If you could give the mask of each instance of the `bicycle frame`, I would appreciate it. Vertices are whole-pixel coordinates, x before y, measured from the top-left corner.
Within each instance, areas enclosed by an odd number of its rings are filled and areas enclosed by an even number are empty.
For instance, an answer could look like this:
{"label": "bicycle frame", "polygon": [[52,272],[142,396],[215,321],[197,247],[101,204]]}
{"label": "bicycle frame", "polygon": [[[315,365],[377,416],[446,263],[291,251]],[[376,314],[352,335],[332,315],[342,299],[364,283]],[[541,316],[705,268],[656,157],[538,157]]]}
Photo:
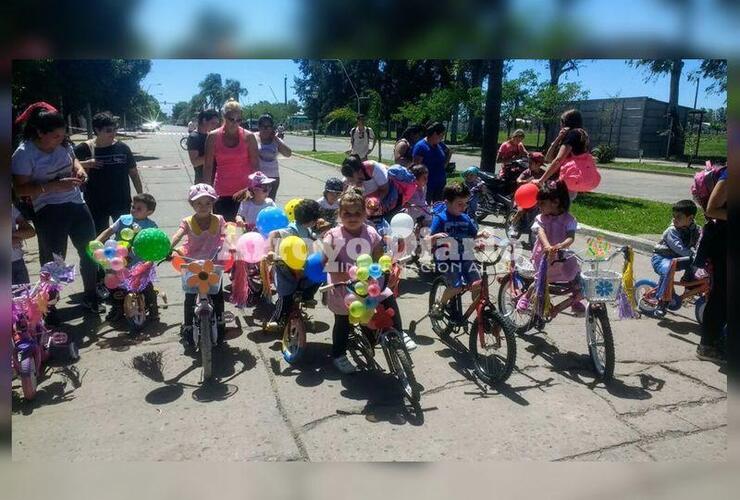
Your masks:
{"label": "bicycle frame", "polygon": [[710,290],[710,278],[706,277],[687,282],[675,281],[675,275],[678,264],[683,261],[688,261],[689,257],[682,257],[672,259],[670,271],[666,279],[668,284],[662,300],[669,301],[673,298],[674,288],[676,285],[684,287],[683,293],[679,296],[682,301],[698,295],[708,295]]}

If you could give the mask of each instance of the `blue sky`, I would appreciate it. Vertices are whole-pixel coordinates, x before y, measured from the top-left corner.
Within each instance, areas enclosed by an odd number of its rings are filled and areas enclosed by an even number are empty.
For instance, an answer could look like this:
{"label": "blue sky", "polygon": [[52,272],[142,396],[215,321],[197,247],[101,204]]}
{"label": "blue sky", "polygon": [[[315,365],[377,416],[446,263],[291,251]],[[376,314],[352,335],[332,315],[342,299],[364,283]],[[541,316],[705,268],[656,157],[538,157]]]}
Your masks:
{"label": "blue sky", "polygon": [[[152,63],[152,69],[142,83],[142,88],[147,89],[159,100],[169,103],[162,106],[168,113],[171,108],[170,103],[189,100],[198,90],[198,84],[208,72],[220,73],[224,79],[231,78],[239,80],[249,91],[247,103],[263,100],[275,102],[270,86],[281,103],[283,99],[283,75],[288,77],[287,99],[296,98],[292,86],[294,77],[299,75],[298,66],[292,60],[240,59],[217,60],[213,59],[186,60],[182,59],[154,59]],[[644,81],[645,72],[626,65],[624,60],[584,60],[578,74],[572,72],[565,75],[561,81],[575,81],[581,83],[584,88],[590,91],[590,98],[606,98],[618,94],[622,97],[647,96],[667,102],[669,90],[669,79],[667,75],[648,82]],[[679,92],[679,104],[692,107],[696,83],[688,80],[688,74],[699,66],[699,60],[686,60]],[[523,70],[534,69],[542,80],[549,78],[546,60],[514,60],[507,78],[516,78]],[[698,107],[715,108],[725,106],[726,95],[706,94],[706,87],[712,82],[702,81],[699,88]]]}

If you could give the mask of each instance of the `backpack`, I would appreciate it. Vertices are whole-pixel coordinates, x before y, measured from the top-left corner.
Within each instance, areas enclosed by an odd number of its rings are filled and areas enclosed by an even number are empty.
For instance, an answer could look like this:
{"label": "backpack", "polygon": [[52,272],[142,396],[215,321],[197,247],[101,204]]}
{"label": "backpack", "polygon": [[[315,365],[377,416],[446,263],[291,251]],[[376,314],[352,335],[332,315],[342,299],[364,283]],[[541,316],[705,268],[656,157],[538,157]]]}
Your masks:
{"label": "backpack", "polygon": [[[368,148],[370,144],[370,128],[366,126],[365,128],[365,132],[364,137],[367,142]],[[355,136],[356,130],[357,132],[357,127],[353,127],[350,131],[350,133],[351,145],[354,146]]]}
{"label": "backpack", "polygon": [[719,176],[726,167],[722,165],[712,165],[710,161],[706,161],[704,169],[696,173],[690,191],[695,202],[706,212],[708,201]]}
{"label": "backpack", "polygon": [[[415,177],[404,167],[400,165],[394,165],[387,169],[388,184],[389,188],[387,193],[381,201],[381,205],[385,214],[407,203],[414,194],[417,188]],[[371,178],[374,167],[376,162],[370,161],[363,162],[363,167],[366,177]]]}
{"label": "backpack", "polygon": [[559,180],[565,182],[569,192],[590,192],[597,188],[601,181],[601,177],[596,166],[592,155],[588,151],[583,154],[571,156],[565,160],[560,169]]}

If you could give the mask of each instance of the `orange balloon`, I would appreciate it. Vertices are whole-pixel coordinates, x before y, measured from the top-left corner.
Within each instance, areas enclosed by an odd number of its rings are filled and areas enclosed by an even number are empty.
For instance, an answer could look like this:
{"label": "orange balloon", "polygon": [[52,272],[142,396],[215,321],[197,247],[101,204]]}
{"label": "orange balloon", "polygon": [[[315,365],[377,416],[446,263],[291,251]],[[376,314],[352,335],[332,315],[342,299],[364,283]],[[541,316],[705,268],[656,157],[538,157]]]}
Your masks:
{"label": "orange balloon", "polygon": [[533,183],[528,183],[519,187],[514,194],[515,203],[519,207],[526,210],[534,207],[537,203],[537,199],[538,187]]}
{"label": "orange balloon", "polygon": [[181,272],[181,267],[185,264],[185,260],[180,255],[176,255],[172,258],[171,263],[172,267],[179,273]]}

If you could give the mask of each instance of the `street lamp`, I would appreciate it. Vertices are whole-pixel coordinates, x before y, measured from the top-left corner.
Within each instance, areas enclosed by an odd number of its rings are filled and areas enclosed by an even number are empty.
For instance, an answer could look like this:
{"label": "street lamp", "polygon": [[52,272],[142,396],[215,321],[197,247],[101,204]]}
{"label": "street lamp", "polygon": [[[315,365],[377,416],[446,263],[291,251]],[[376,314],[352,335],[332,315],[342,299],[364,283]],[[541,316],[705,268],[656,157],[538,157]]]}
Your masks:
{"label": "street lamp", "polygon": [[357,102],[357,113],[360,114],[360,98],[349,76],[343,63],[340,59],[327,59],[330,61],[334,61],[338,62],[342,69],[355,95]]}

